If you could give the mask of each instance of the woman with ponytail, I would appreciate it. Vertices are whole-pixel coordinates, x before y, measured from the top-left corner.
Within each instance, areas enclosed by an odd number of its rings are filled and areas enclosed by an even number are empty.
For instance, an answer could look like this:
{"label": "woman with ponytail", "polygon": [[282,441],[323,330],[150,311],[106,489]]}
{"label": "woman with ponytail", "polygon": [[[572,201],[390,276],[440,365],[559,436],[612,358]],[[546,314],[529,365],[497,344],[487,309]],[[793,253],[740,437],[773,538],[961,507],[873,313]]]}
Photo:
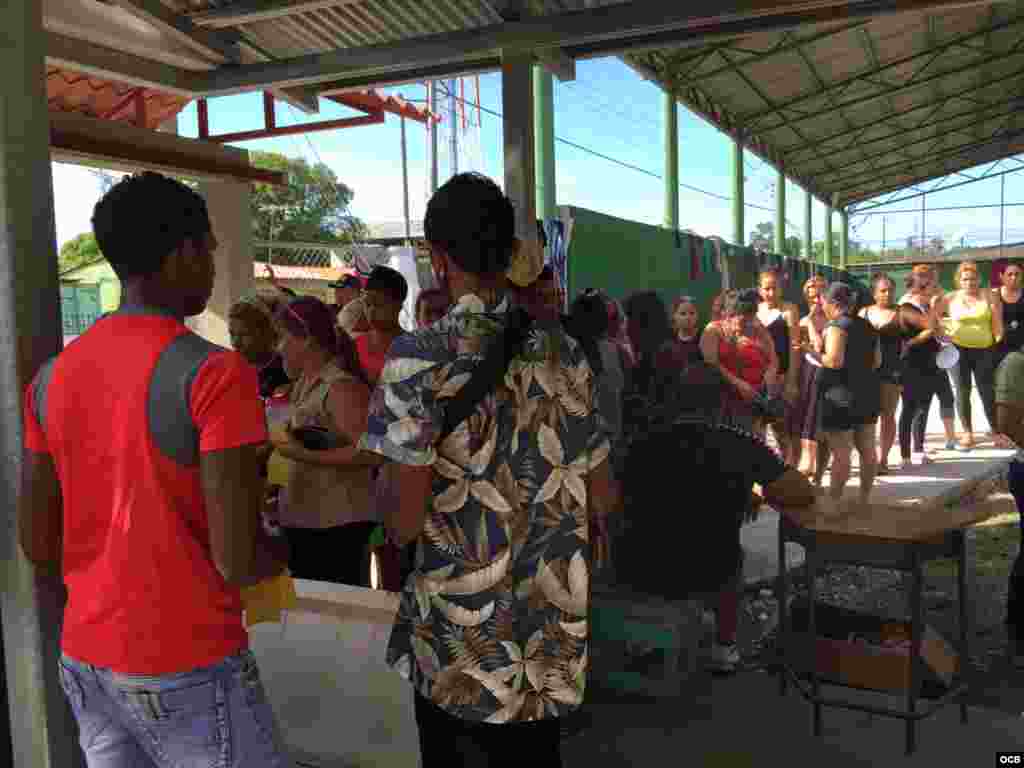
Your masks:
{"label": "woman with ponytail", "polygon": [[378,524],[374,514],[372,468],[379,462],[374,455],[359,451],[356,445],[366,426],[371,390],[359,366],[352,340],[344,333],[337,333],[331,310],[321,301],[312,297],[299,297],[281,308],[276,315],[281,337],[279,349],[287,375],[294,381],[291,393],[292,415],[287,428],[272,433],[271,439],[278,454],[290,462],[290,473],[279,521],[291,545],[291,572],[294,577],[369,587],[368,539]]}

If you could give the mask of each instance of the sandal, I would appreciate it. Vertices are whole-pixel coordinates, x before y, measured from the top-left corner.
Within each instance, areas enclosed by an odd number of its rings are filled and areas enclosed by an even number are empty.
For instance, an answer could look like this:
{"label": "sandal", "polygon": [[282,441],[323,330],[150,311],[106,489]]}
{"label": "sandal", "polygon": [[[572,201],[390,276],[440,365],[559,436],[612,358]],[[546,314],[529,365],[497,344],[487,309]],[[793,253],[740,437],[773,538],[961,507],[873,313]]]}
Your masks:
{"label": "sandal", "polygon": [[890,469],[887,464],[878,464],[876,467],[876,476],[890,475]]}

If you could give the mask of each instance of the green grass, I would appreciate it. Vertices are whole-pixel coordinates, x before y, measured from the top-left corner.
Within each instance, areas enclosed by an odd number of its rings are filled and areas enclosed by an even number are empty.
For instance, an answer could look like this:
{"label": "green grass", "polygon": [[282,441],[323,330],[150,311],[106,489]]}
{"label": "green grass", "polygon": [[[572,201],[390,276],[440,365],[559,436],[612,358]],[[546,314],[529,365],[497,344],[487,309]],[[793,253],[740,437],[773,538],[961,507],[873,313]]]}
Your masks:
{"label": "green grass", "polygon": [[[973,549],[972,566],[977,576],[1007,579],[1020,543],[1020,516],[1016,513],[999,515],[973,527]],[[955,559],[930,561],[925,568],[926,576],[934,576],[948,578],[955,578]]]}

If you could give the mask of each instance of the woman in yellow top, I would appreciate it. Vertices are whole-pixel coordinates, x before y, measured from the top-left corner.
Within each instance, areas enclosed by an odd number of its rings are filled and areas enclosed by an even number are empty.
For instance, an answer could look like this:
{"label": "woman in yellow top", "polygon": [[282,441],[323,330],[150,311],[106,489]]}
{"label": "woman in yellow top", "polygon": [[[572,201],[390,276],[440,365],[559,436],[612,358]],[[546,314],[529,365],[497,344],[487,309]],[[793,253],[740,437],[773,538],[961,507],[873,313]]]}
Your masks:
{"label": "woman in yellow top", "polygon": [[971,377],[976,383],[990,427],[995,434],[994,373],[995,346],[1003,336],[1002,305],[993,299],[989,291],[982,291],[977,264],[966,260],[959,265],[956,275],[957,290],[942,297],[934,305],[933,323],[938,336],[949,338],[959,351],[959,360],[952,372],[956,393],[957,407],[964,433],[957,449],[968,452],[974,445],[973,427],[971,415]]}

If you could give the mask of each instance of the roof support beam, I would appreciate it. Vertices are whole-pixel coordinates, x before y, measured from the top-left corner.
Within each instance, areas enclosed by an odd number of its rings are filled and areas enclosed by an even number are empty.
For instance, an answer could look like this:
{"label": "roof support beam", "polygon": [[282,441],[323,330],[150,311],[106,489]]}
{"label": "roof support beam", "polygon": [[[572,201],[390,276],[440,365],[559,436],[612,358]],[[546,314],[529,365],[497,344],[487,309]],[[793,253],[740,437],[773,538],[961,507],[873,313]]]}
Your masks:
{"label": "roof support beam", "polygon": [[[860,214],[921,196],[924,192],[918,191],[913,195],[895,196],[907,186],[896,184],[883,189],[856,198],[857,202],[867,202],[878,196],[888,193],[892,193],[888,199],[867,205],[855,205],[850,211]],[[958,182],[938,187],[928,191],[927,194],[933,194],[965,186],[986,180],[1024,171],[1024,165],[1003,172],[987,174],[969,181]],[[963,167],[968,168],[976,167],[977,163]]]}
{"label": "roof support beam", "polygon": [[269,64],[247,65],[211,73],[204,95],[218,95],[281,86],[318,83],[348,75],[356,87],[391,77],[396,79],[422,76],[423,69],[436,67],[444,74],[457,74],[486,60],[493,60],[498,51],[512,52],[564,47],[568,56],[575,58],[623,52],[643,45],[694,44],[760,31],[790,29],[806,23],[910,11],[924,7],[963,6],[965,0],[864,0],[855,4],[825,0],[810,5],[800,0],[776,0],[771,8],[751,9],[749,1],[694,0],[666,8],[663,2],[638,0],[630,3],[592,8],[563,14],[536,17],[454,32],[294,58]]}
{"label": "roof support beam", "polygon": [[238,63],[242,60],[237,43],[229,41],[216,33],[196,28],[192,21],[186,17],[175,12],[158,0],[112,0],[116,5],[141,20],[158,28],[181,43],[217,60]]}
{"label": "roof support beam", "polygon": [[50,145],[55,158],[69,162],[90,164],[127,169],[143,168],[190,175],[200,178],[235,179],[274,184],[284,184],[284,174],[252,167],[246,150],[220,146],[209,142],[182,138],[169,134],[141,129],[123,122],[111,122],[69,113],[51,113]]}
{"label": "roof support beam", "polygon": [[94,77],[119,81],[131,85],[159,90],[172,95],[191,97],[202,84],[200,74],[156,61],[124,53],[108,48],[49,32],[46,38],[46,60],[49,65],[79,72]]}
{"label": "roof support beam", "polygon": [[[856,134],[846,146],[835,151],[843,152],[860,143],[863,136],[871,129],[891,123],[889,116],[863,124],[857,128],[842,131],[816,141],[793,147],[783,151],[783,156],[790,164],[799,155],[811,150],[815,144],[822,146],[830,144],[835,140]],[[919,127],[932,124],[932,120],[938,116],[950,103],[959,99],[966,93],[975,92],[977,88],[973,86],[957,93],[948,93],[940,103],[924,103],[905,110],[903,116],[926,109],[932,109],[931,113],[921,120]],[[989,88],[1007,81],[1018,80],[1024,73],[1023,69],[1009,75],[987,82],[985,88]],[[968,114],[977,114],[977,109],[943,119],[953,120]],[[1016,97],[1010,100],[998,102],[1002,105],[1016,102]]]}
{"label": "roof support beam", "polygon": [[[782,42],[769,50],[746,57],[737,64],[742,67],[747,66],[777,55],[799,49],[806,45],[843,34],[862,27],[869,23],[869,20],[860,20],[853,23],[802,38],[795,38]],[[688,86],[696,84],[734,70],[732,65],[715,68],[699,75],[680,77],[679,86]],[[710,55],[716,51],[710,51]]]}
{"label": "roof support beam", "polygon": [[[839,197],[846,203],[870,199],[888,191],[906,188],[910,182],[923,178],[941,178],[959,171],[997,160],[1007,153],[1024,151],[1024,142],[1021,141],[1022,132],[1011,133],[980,143],[973,153],[965,154],[961,152],[949,153],[941,158],[931,158],[916,165],[936,164],[924,174],[910,172],[912,166],[905,166],[890,173],[880,174],[876,177],[877,183],[871,183],[871,179],[861,182],[867,186],[852,185],[836,190]],[[930,190],[928,194],[939,190]]]}
{"label": "roof support beam", "polygon": [[[838,91],[844,91],[854,84],[881,73],[899,68],[905,68],[907,64],[925,58],[931,59],[924,66],[920,68],[901,86],[888,89],[882,88],[878,94],[857,99],[847,103],[857,104],[920,86],[932,82],[937,78],[944,77],[973,68],[980,63],[988,64],[1005,58],[1005,54],[987,58],[982,62],[973,62],[971,65],[924,79],[920,77],[936,59],[939,54],[961,42],[984,36],[990,32],[1019,26],[1024,23],[1024,15],[1018,15],[1013,18],[947,41],[936,48],[909,55],[893,61],[868,73],[859,74],[808,93],[800,95],[769,110],[764,110],[743,116],[745,121],[753,125],[768,117],[778,114],[790,108]],[[1010,52],[1017,51],[1019,46],[1015,45]]]}
{"label": "roof support beam", "polygon": [[[861,150],[870,145],[895,140],[939,125],[951,135],[971,135],[976,141],[978,135],[984,135],[977,129],[994,120],[1012,115],[1019,111],[1024,97],[1023,88],[1010,99],[1002,103],[989,105],[981,110],[975,110],[944,118],[934,122],[924,123],[909,129],[865,142],[857,146],[837,150],[831,155],[834,159],[854,150]],[[936,136],[932,135],[892,148],[883,150],[870,158],[883,157],[894,152],[901,153],[908,147],[921,143],[934,140]],[[859,163],[865,158],[851,158],[848,162],[840,159],[839,164],[845,167]],[[820,171],[807,169],[801,169],[816,176]],[[958,125],[953,124],[964,117],[971,118]],[[993,110],[1001,110],[994,113]]]}
{"label": "roof support beam", "polygon": [[[952,156],[964,155],[970,151],[985,147],[1008,138],[1012,138],[1017,133],[1008,131],[1005,124],[981,141],[962,145],[936,153],[929,153],[909,163],[899,162],[881,166],[877,168],[848,175],[843,179],[843,183],[856,179],[874,176],[878,178],[885,178],[889,176],[904,174],[906,170]],[[837,189],[840,193],[848,189],[856,187],[856,183],[849,186]],[[937,144],[941,139],[931,138]],[[892,173],[885,174],[885,171],[892,169]]]}
{"label": "roof support beam", "polygon": [[264,129],[224,134],[209,134],[207,140],[221,144],[232,143],[261,139],[356,127],[384,123],[385,119],[384,111],[378,113],[356,117],[319,121],[311,123],[284,126],[268,125]]}

